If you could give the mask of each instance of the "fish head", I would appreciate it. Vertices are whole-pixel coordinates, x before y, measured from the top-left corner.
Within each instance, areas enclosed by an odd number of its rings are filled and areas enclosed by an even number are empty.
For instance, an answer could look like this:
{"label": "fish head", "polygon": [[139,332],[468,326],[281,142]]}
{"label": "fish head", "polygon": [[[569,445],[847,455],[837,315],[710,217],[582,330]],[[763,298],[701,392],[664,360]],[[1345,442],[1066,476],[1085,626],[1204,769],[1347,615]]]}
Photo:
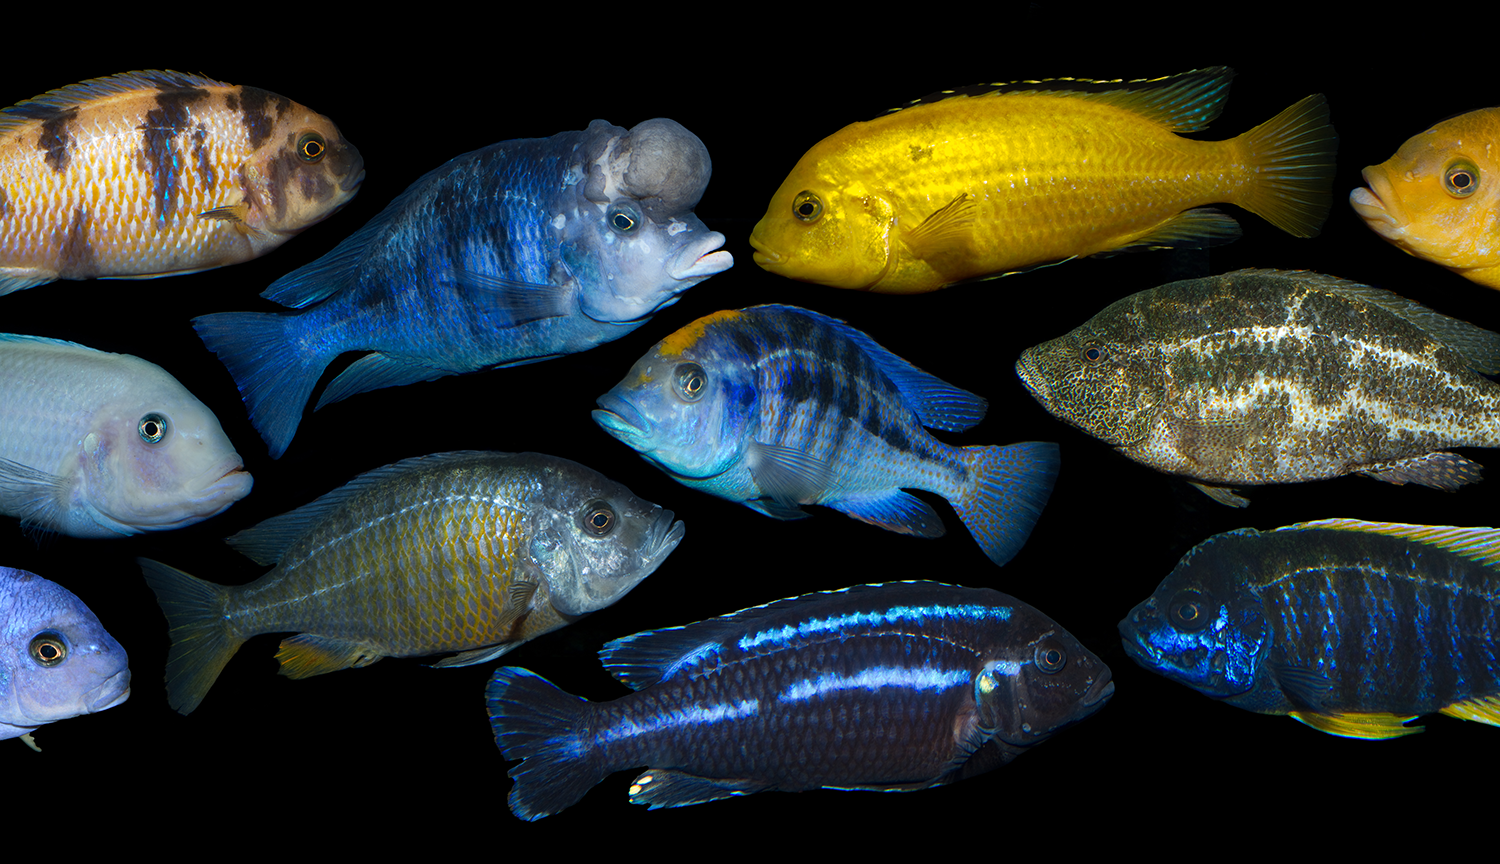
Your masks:
{"label": "fish head", "polygon": [[755,263],[770,272],[796,280],[849,289],[872,290],[891,269],[896,255],[891,244],[898,220],[890,191],[867,184],[856,166],[848,163],[849,155],[831,143],[841,132],[806,152],[772,197],[766,213],[753,228],[750,239]]}
{"label": "fish head", "polygon": [[753,369],[728,335],[743,313],[727,309],[701,318],[662,340],[637,362],[623,380],[600,398],[593,417],[605,430],[680,481],[702,481],[719,476],[741,462],[753,435],[753,422],[759,408]]}
{"label": "fish head", "polygon": [[692,211],[705,191],[712,169],[707,149],[695,135],[671,119],[659,118],[642,122],[627,132],[598,119],[586,130],[584,181],[578,184],[578,206],[554,223],[562,232],[560,255],[576,287],[580,310],[591,319],[607,323],[636,322],[675,302],[683,291],[734,264],[731,254],[721,249],[725,236],[709,230]]}
{"label": "fish head", "polygon": [[993,736],[1012,746],[1032,746],[1059,730],[1096,712],[1115,692],[1110,669],[1072,635],[1043,614],[1017,600],[1004,630],[1005,639],[983,650],[984,668],[973,680],[974,699],[981,727],[994,730]]}
{"label": "fish head", "polygon": [[0,567],[0,737],[6,737],[7,726],[21,728],[21,733],[40,725],[113,707],[128,699],[130,675],[126,652],[80,599],[57,584],[25,571]]}
{"label": "fish head", "polygon": [[1500,109],[1487,109],[1451,118],[1406,141],[1391,158],[1382,164],[1366,167],[1362,173],[1367,185],[1350,192],[1350,203],[1371,230],[1410,255],[1444,266],[1488,287],[1500,287]]}
{"label": "fish head", "polygon": [[684,535],[684,523],[674,520],[673,512],[641,498],[622,485],[582,465],[561,458],[539,457],[546,460],[543,521],[531,542],[530,556],[546,583],[550,603],[563,615],[580,616],[611,605],[651,574],[676,547]]}
{"label": "fish head", "polygon": [[185,527],[218,514],[249,493],[253,481],[212,411],[159,366],[131,357],[137,364],[128,384],[102,400],[85,436],[77,443],[77,481],[72,492],[74,509],[87,513],[89,536],[111,536]]}
{"label": "fish head", "polygon": [[1250,692],[1257,684],[1257,674],[1269,651],[1270,631],[1259,601],[1245,584],[1244,575],[1254,558],[1243,550],[1245,540],[1259,534],[1250,528],[1212,537],[1189,552],[1149,598],[1136,606],[1118,625],[1126,653],[1141,666],[1215,698],[1226,699]]}
{"label": "fish head", "polygon": [[[255,132],[251,133],[251,143],[262,142],[247,162],[240,181],[250,213],[244,220],[251,243],[268,250],[284,242],[290,237],[332,215],[355,196],[365,175],[362,156],[342,135],[333,121],[281,96],[258,91],[270,101]],[[247,93],[245,110],[250,110]]]}

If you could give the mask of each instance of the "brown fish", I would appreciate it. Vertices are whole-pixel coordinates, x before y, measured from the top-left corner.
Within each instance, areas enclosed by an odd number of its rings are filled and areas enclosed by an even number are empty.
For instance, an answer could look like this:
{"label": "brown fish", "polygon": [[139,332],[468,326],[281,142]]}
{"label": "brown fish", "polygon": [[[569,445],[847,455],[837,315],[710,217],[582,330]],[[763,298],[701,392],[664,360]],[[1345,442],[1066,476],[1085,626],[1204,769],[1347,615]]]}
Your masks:
{"label": "brown fish", "polygon": [[189,74],[155,70],[131,72],[70,85],[0,111],[0,295],[61,279],[146,278],[198,271],[254,259],[331,214],[353,197],[364,175],[362,159],[330,120],[275,93]]}
{"label": "brown fish", "polygon": [[1479,479],[1480,466],[1445,449],[1465,446],[1500,447],[1500,386],[1481,376],[1500,372],[1500,336],[1380,289],[1310,272],[1243,270],[1221,276],[1175,282],[1118,300],[1071,333],[1025,351],[1015,368],[1029,390],[1051,413],[1111,444],[1132,459],[1165,472],[1184,476],[1220,503],[1240,507],[1248,503],[1225,486],[1306,481],[1357,473],[1395,484],[1411,482],[1450,491]]}

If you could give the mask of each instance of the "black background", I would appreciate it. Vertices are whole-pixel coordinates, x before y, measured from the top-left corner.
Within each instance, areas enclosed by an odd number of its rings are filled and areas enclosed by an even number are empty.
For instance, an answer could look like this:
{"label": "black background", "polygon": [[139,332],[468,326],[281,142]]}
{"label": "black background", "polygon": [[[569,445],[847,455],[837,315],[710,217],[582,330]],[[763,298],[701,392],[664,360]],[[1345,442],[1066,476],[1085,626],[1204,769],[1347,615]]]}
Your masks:
{"label": "black background", "polygon": [[[634,835],[742,845],[748,828],[828,831],[829,838],[911,832],[932,821],[1000,843],[1016,824],[1087,850],[1128,829],[1155,830],[1285,811],[1351,832],[1371,801],[1399,794],[1405,818],[1426,823],[1483,789],[1493,772],[1500,731],[1434,715],[1425,734],[1390,742],[1349,741],[1221,704],[1138,668],[1121,651],[1115,625],[1193,545],[1218,532],[1339,516],[1434,524],[1495,525],[1500,477],[1452,494],[1355,478],[1245,490],[1253,506],[1234,511],[1053,419],[1026,394],[1012,368],[1022,349],[1070,330],[1115,299],[1168,281],[1247,267],[1305,268],[1377,284],[1491,329],[1500,329],[1500,295],[1391,248],[1364,226],[1345,201],[1363,166],[1380,162],[1436,120],[1497,102],[1478,52],[1423,37],[1436,21],[1360,34],[1269,19],[1094,20],[1082,12],[992,9],[978,17],[822,21],[745,8],[734,19],[678,20],[692,10],[631,7],[625,21],[541,8],[550,26],[486,15],[380,28],[342,6],[355,20],[302,20],[287,11],[226,27],[171,17],[145,33],[90,32],[89,51],[48,44],[38,29],[30,49],[0,62],[0,105],[80,80],[141,68],[171,68],[279,92],[332,118],[363,154],[368,174],[358,198],[333,217],[251,264],[157,281],[60,282],[0,298],[0,330],[62,338],[159,362],[215,411],[256,479],[253,493],[218,518],[182,531],[111,541],[30,538],[0,521],[0,562],[43,574],[80,594],[132,656],[133,697],[107,713],[46,726],[37,736],[44,753],[0,741],[0,777],[81,783],[106,795],[111,815],[139,830],[265,832],[290,819],[354,844],[522,830],[531,838],[599,844]],[[682,624],[782,597],[867,582],[922,578],[1001,589],[1051,615],[1112,666],[1118,693],[1101,712],[1000,771],[946,788],[905,795],[822,791],[795,796],[777,793],[653,814],[625,803],[629,774],[613,775],[567,812],[525,827],[506,811],[507,764],[493,745],[480,694],[495,664],[441,671],[405,658],[298,682],[276,675],[276,634],[247,642],[191,717],[167,708],[161,678],[167,644],[164,620],[133,559],[146,555],[220,583],[246,583],[262,571],[219,540],[308,501],[364,471],[407,457],[455,449],[536,450],[582,461],[679,514],[687,537],[661,569],[616,605],[505,657],[593,700],[624,694],[593,655],[606,640],[645,629]],[[1327,94],[1341,140],[1333,211],[1320,238],[1299,241],[1239,210],[1244,238],[1210,251],[1126,254],[918,296],[867,295],[789,281],[756,268],[747,239],[772,193],[805,149],[842,126],[948,86],[1039,77],[1143,78],[1223,63],[1239,71],[1224,113],[1201,138],[1239,135],[1312,91]],[[701,284],[634,334],[595,350],[552,362],[367,393],[305,418],[286,456],[273,462],[247,420],[230,375],[196,338],[188,319],[208,312],[274,308],[256,295],[278,276],[323,254],[441,161],[502,139],[546,136],[602,118],[626,127],[655,116],[672,117],[703,138],[716,168],[697,215],[727,236],[736,267]],[[1058,486],[1029,543],[1006,568],[992,566],[943,502],[932,499],[951,530],[938,541],[897,536],[820,508],[811,519],[786,524],[676,484],[598,428],[587,412],[652,343],[707,312],[770,302],[799,304],[851,322],[903,358],[991,400],[987,420],[950,443],[1060,442],[1063,462]]]}

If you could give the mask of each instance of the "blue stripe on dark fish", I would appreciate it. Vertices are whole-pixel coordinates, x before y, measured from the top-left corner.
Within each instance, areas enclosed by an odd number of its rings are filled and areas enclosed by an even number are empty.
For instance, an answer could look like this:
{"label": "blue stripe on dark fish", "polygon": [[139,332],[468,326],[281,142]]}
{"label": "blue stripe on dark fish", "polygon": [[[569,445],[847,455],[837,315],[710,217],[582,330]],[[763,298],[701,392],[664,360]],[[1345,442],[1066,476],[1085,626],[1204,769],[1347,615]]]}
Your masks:
{"label": "blue stripe on dark fish", "polygon": [[867,690],[872,692],[888,687],[898,687],[916,691],[929,690],[938,691],[968,684],[972,674],[968,669],[941,670],[927,667],[877,666],[863,669],[852,675],[826,673],[792,682],[778,697],[778,701],[785,703],[824,697],[828,694],[848,690]]}
{"label": "blue stripe on dark fish", "polygon": [[805,639],[816,635],[902,623],[920,625],[937,620],[948,620],[976,624],[1010,620],[1012,609],[1008,606],[960,604],[956,605],[893,606],[883,610],[867,612],[853,612],[826,618],[811,618],[793,625],[747,634],[736,643],[739,650],[748,652],[766,645],[780,648],[796,639]]}

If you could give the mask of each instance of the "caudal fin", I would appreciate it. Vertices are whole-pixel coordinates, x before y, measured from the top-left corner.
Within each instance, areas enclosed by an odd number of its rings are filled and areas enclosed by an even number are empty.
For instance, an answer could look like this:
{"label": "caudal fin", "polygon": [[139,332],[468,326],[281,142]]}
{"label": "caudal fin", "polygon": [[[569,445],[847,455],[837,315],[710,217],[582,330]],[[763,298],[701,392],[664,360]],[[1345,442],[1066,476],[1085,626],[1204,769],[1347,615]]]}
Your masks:
{"label": "caudal fin", "polygon": [[529,670],[516,667],[502,667],[495,672],[486,688],[486,703],[498,747],[506,759],[522,759],[522,763],[508,773],[516,781],[507,798],[515,816],[531,822],[571,806],[608,775],[609,769],[598,764],[597,752],[581,729],[590,702],[567,693]]}
{"label": "caudal fin", "polygon": [[231,312],[205,315],[194,319],[193,326],[207,347],[217,355],[233,377],[247,407],[250,420],[267,444],[272,458],[280,458],[294,436],[306,404],[323,371],[336,354],[309,355],[298,350],[288,331],[297,320],[297,316],[254,312]]}
{"label": "caudal fin", "polygon": [[1001,566],[1015,556],[1025,543],[1054,487],[1060,464],[1059,447],[1052,442],[1023,442],[1005,446],[966,447],[962,449],[973,482],[951,503],[961,520],[991,560]]}
{"label": "caudal fin", "polygon": [[189,714],[199,705],[225,665],[245,640],[231,632],[225,620],[225,610],[231,589],[202,580],[174,568],[149,559],[137,558],[138,562],[168,621],[171,645],[166,666],[166,677],[169,705],[183,714]]}
{"label": "caudal fin", "polygon": [[1313,94],[1292,105],[1270,120],[1234,140],[1244,151],[1245,164],[1254,172],[1250,183],[1233,202],[1255,213],[1285,231],[1299,237],[1313,237],[1318,235],[1331,207],[1338,137],[1331,124],[1326,100],[1322,94]]}

